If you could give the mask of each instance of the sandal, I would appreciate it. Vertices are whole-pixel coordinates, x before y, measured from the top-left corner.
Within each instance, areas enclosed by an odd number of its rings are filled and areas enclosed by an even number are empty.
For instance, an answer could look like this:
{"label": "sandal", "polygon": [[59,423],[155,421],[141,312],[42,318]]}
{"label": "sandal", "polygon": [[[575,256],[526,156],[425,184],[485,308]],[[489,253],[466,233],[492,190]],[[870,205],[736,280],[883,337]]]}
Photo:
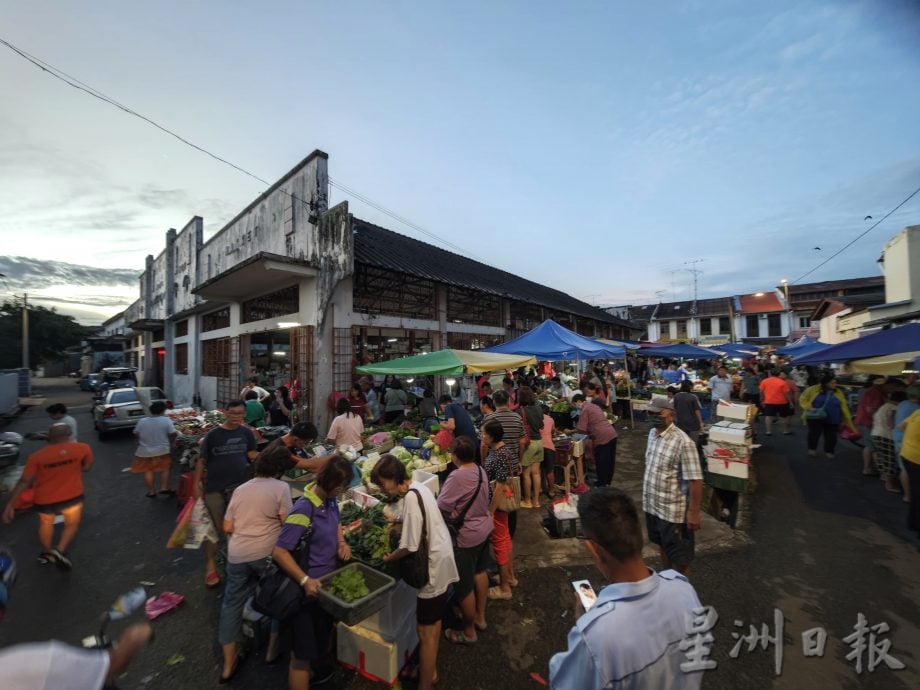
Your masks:
{"label": "sandal", "polygon": [[461,630],[452,629],[448,629],[444,631],[445,638],[449,641],[458,644],[473,644],[477,642],[479,638],[472,638],[474,639],[467,638]]}
{"label": "sandal", "polygon": [[220,575],[216,571],[212,571],[206,575],[205,582],[206,586],[210,588],[217,587],[220,583]]}
{"label": "sandal", "polygon": [[154,498],[156,497],[156,493],[147,493],[144,495],[148,498]]}
{"label": "sandal", "polygon": [[512,597],[512,593],[503,591],[500,586],[494,586],[489,588],[488,593],[488,599],[499,600],[510,600]]}
{"label": "sandal", "polygon": [[488,624],[483,624],[481,625],[477,623],[474,623],[475,627],[478,631],[483,632],[487,630],[488,628]]}

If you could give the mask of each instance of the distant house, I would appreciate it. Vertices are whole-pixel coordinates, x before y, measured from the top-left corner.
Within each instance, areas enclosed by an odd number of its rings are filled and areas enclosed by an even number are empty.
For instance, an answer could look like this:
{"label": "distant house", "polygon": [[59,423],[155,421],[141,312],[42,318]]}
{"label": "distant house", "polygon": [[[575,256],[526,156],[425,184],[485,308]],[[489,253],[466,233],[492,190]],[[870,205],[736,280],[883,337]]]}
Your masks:
{"label": "distant house", "polygon": [[788,320],[785,316],[786,308],[779,294],[772,291],[733,296],[732,301],[734,319],[735,337],[738,342],[761,345],[781,345],[786,343],[789,333]]}
{"label": "distant house", "polygon": [[[804,336],[818,337],[821,330],[815,319],[814,314],[824,301],[850,297],[875,296],[884,292],[885,280],[883,276],[868,277],[778,286],[777,289],[780,293],[787,294],[792,321],[789,339],[794,340]],[[882,304],[883,299],[876,304]]]}
{"label": "distant house", "polygon": [[820,302],[810,317],[810,321],[819,329],[818,336],[821,341],[830,344],[842,342],[858,337],[865,324],[870,320],[870,308],[884,302],[884,292],[880,291],[874,293],[826,298]]}
{"label": "distant house", "polygon": [[[688,342],[708,344],[718,344],[730,342],[733,336],[730,298],[717,298],[671,302],[645,307],[648,314],[648,341],[653,342]],[[630,310],[630,320],[637,325],[642,323],[644,314]]]}
{"label": "distant house", "polygon": [[869,318],[863,326],[863,333],[868,329],[879,329],[905,323],[920,321],[920,224],[904,228],[888,240],[878,261],[885,277],[884,287],[885,293],[884,303],[869,307]]}
{"label": "distant house", "polygon": [[657,304],[649,304],[647,305],[626,305],[605,307],[604,310],[616,318],[621,319],[631,324],[635,330],[632,335],[632,338],[642,340],[648,340],[648,326],[658,306]]}

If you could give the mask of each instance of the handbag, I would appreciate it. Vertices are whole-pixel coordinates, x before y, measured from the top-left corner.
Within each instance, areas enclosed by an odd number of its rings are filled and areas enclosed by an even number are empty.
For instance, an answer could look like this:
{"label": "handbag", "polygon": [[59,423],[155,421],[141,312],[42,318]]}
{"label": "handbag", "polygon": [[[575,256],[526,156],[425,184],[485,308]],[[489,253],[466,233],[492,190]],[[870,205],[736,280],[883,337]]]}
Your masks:
{"label": "handbag", "polygon": [[454,517],[449,517],[449,515],[444,515],[444,520],[450,534],[452,542],[456,545],[459,534],[464,524],[466,515],[478,496],[482,481],[482,470],[477,467],[477,485],[469,500],[461,511]]}
{"label": "handbag", "polygon": [[805,411],[805,416],[806,420],[824,421],[827,417],[826,408],[832,394],[825,391],[825,399],[823,405],[819,408],[815,409],[813,408]]}
{"label": "handbag", "polygon": [[[509,460],[508,473],[508,479],[504,484],[504,488],[498,494],[498,499],[496,505],[496,509],[505,512],[514,512],[520,507],[521,495],[520,478],[517,476],[511,476],[510,458]],[[497,482],[492,481],[491,484],[493,495],[498,489]]]}
{"label": "handbag", "polygon": [[421,589],[429,583],[429,558],[428,535],[426,508],[421,496],[417,489],[410,489],[409,493],[415,493],[422,516],[422,532],[417,551],[413,552],[398,561],[398,576],[411,587]]}
{"label": "handbag", "polygon": [[[286,573],[270,556],[267,566],[257,583],[252,602],[252,608],[259,613],[279,621],[283,621],[295,614],[303,606],[306,596],[303,587]],[[304,572],[308,572],[309,564],[310,546],[313,530],[312,526],[306,528],[292,554],[295,560]]]}

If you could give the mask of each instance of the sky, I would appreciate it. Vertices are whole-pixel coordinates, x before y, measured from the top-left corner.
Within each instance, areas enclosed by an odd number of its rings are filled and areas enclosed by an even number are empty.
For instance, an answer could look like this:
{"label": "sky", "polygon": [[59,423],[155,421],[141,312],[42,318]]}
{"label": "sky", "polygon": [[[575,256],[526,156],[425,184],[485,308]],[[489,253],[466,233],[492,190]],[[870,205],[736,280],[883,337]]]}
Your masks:
{"label": "sky", "polygon": [[[692,298],[692,267],[698,268],[700,298],[758,291],[801,277],[872,225],[920,186],[920,3],[907,0],[832,2],[689,0],[665,3],[423,2],[130,3],[92,1],[0,4],[0,37],[271,183],[316,148],[328,152],[331,177],[479,258],[597,305]],[[50,76],[0,45],[0,246],[0,289],[31,295],[87,323],[97,323],[135,300],[145,255],[161,252],[166,232],[201,214],[207,238],[263,191],[264,185]],[[880,274],[876,261],[886,240],[906,225],[920,224],[920,193],[848,250],[799,282]],[[331,203],[347,199],[355,216],[429,242],[427,237],[334,188]]]}

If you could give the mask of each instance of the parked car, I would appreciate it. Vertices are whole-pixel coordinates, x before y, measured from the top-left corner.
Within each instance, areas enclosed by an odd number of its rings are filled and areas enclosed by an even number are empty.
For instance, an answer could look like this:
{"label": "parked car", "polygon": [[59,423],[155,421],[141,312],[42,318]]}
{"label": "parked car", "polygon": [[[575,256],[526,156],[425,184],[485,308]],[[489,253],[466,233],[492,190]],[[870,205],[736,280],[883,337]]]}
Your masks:
{"label": "parked car", "polygon": [[99,375],[100,377],[96,384],[97,397],[101,397],[110,389],[137,387],[136,367],[108,367],[102,369]]}
{"label": "parked car", "polygon": [[81,378],[77,383],[81,391],[96,392],[97,387],[100,377],[100,373],[91,373]]}
{"label": "parked car", "polygon": [[106,391],[94,407],[92,412],[94,425],[100,440],[104,440],[110,432],[120,429],[133,429],[136,425],[138,420],[149,414],[150,404],[156,401],[163,401],[170,410],[173,406],[160,388],[152,387],[132,387],[130,388],[116,388]]}

